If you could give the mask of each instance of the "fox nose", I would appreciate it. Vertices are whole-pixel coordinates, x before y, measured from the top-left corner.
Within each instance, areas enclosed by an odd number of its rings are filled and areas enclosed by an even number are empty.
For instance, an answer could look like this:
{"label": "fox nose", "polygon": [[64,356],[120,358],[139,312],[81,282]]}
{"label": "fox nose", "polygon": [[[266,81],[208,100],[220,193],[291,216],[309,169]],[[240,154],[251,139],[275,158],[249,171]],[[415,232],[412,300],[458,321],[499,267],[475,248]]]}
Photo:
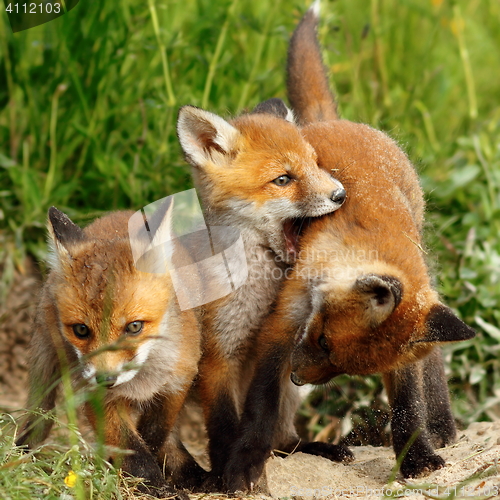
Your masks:
{"label": "fox nose", "polygon": [[341,188],[334,190],[331,196],[331,200],[335,203],[339,205],[343,204],[346,198],[346,192],[344,188]]}
{"label": "fox nose", "polygon": [[97,373],[95,377],[97,384],[102,386],[105,387],[109,388],[113,386],[117,380],[117,375],[115,374],[110,373],[106,372],[101,372],[103,373]]}
{"label": "fox nose", "polygon": [[305,382],[300,379],[295,373],[296,372],[291,372],[290,377],[292,382],[297,386],[301,386],[305,385]]}

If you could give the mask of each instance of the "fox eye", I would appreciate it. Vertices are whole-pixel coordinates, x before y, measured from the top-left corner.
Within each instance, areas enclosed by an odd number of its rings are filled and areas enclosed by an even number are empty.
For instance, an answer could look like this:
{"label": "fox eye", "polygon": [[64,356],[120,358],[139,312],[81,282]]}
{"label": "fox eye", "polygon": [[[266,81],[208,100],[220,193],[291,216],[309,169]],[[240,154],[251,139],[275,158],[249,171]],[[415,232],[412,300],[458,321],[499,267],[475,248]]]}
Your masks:
{"label": "fox eye", "polygon": [[287,175],[282,175],[271,181],[275,184],[279,186],[284,186],[288,184],[292,179]]}
{"label": "fox eye", "polygon": [[142,330],[144,323],[143,321],[135,321],[128,324],[125,329],[126,333],[131,335],[135,335],[139,334]]}
{"label": "fox eye", "polygon": [[324,335],[321,335],[318,340],[318,343],[320,347],[324,350],[328,352],[329,351],[329,347],[326,339]]}
{"label": "fox eye", "polygon": [[74,331],[75,336],[81,339],[88,338],[90,335],[90,329],[84,324],[76,324],[72,326],[73,333]]}

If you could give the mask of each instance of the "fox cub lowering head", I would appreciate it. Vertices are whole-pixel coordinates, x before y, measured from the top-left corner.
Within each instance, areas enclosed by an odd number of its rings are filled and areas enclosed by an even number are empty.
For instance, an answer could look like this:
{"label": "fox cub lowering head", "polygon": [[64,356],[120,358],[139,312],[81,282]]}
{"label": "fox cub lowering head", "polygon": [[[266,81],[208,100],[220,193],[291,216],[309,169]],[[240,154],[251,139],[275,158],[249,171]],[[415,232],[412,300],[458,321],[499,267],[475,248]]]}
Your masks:
{"label": "fox cub lowering head", "polygon": [[205,206],[207,217],[231,225],[257,232],[260,238],[288,263],[295,258],[300,219],[324,215],[338,209],[345,200],[346,194],[342,184],[328,173],[319,169],[315,151],[304,139],[301,132],[293,121],[293,115],[279,99],[271,99],[260,105],[252,112],[229,122],[212,113],[190,106],[181,107],[178,123],[178,136],[187,159],[192,164],[195,184]]}
{"label": "fox cub lowering head", "polygon": [[425,356],[432,348],[432,343],[470,338],[475,333],[454,316],[450,309],[441,304],[437,294],[433,289],[423,254],[421,233],[424,213],[424,199],[417,175],[410,161],[393,140],[383,133],[365,125],[339,119],[335,101],[329,89],[316,36],[319,3],[315,2],[297,28],[291,40],[288,61],[288,94],[305,137],[315,150],[321,167],[336,174],[349,191],[349,197],[343,209],[322,220],[314,221],[304,237],[300,260],[296,269],[297,276],[303,276],[304,303],[309,307],[293,358],[294,381],[321,383],[340,373],[363,374],[388,371]]}
{"label": "fox cub lowering head", "polygon": [[323,383],[340,373],[363,374],[389,371],[427,355],[435,343],[471,338],[475,334],[439,301],[438,294],[434,291],[425,261],[420,232],[422,221],[422,193],[412,166],[402,151],[386,135],[367,126],[341,120],[309,124],[303,132],[316,149],[320,165],[339,169],[338,176],[350,193],[343,209],[322,219],[313,221],[304,234],[295,272],[302,284],[294,286],[294,304],[303,303],[303,309],[290,307],[289,312],[297,318],[301,327],[293,357],[293,380],[297,383]]}

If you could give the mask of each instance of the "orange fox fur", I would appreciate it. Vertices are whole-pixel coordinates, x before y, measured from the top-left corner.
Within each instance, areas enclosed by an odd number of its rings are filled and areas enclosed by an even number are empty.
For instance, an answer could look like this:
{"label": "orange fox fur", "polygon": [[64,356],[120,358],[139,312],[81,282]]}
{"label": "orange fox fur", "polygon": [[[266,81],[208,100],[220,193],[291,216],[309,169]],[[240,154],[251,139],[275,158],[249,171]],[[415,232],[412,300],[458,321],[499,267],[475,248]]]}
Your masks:
{"label": "orange fox fur", "polygon": [[[166,463],[166,469],[175,471],[178,461],[185,466],[187,453],[171,433],[187,393],[197,372],[197,365],[200,355],[200,338],[199,327],[193,311],[180,312],[170,280],[166,274],[143,273],[134,268],[128,232],[128,221],[133,212],[117,212],[104,217],[82,230],[60,211],[51,207],[49,214],[50,273],[43,289],[37,311],[31,343],[28,408],[49,411],[54,408],[63,366],[70,368],[76,388],[83,384],[90,390],[97,385],[104,387],[104,444],[113,447],[134,450],[133,454],[125,457],[121,466],[130,474],[145,478],[150,492],[160,497],[175,494],[173,487],[166,482],[158,463]],[[53,420],[30,414],[23,426],[16,444],[34,447],[48,436]],[[83,409],[94,429],[102,428],[99,415],[91,402],[86,402]],[[158,227],[170,224],[168,209]],[[132,414],[139,411],[139,420],[135,421]]]}
{"label": "orange fox fur", "polygon": [[[339,208],[345,199],[345,192],[341,184],[328,173],[318,168],[316,154],[305,140],[282,101],[274,99],[261,104],[251,113],[228,122],[213,114],[187,105],[179,111],[178,135],[187,159],[192,166],[193,178],[204,208],[207,224],[232,226],[240,231],[244,243],[248,268],[248,277],[245,283],[226,297],[203,306],[203,355],[200,365],[199,386],[210,442],[209,451],[215,485],[227,460],[227,451],[234,438],[243,402],[253,373],[255,338],[264,318],[269,312],[291,262],[295,259],[298,231],[302,218],[322,216]],[[292,422],[298,398],[297,390],[292,387],[284,402],[282,425],[277,441],[291,450],[299,440]]]}
{"label": "orange fox fur", "polygon": [[[356,374],[383,373],[392,409],[392,429],[395,452],[399,455],[412,436],[417,436],[404,458],[401,469],[404,476],[412,476],[444,466],[444,460],[434,452],[432,444],[442,445],[453,441],[456,431],[451,411],[438,343],[472,338],[475,333],[441,303],[432,285],[423,253],[421,234],[424,210],[423,195],[414,169],[406,156],[387,135],[368,126],[338,119],[334,100],[329,90],[315,33],[318,16],[316,4],[305,16],[293,35],[290,45],[288,68],[289,97],[305,138],[315,149],[320,167],[333,173],[347,188],[347,200],[341,210],[312,221],[300,240],[298,258],[290,279],[285,284],[274,313],[267,319],[257,340],[259,348],[257,365],[241,421],[238,439],[233,447],[224,477],[230,491],[250,488],[259,476],[272,448],[273,436],[278,428],[279,400],[290,379],[299,386],[305,383],[322,384],[341,373]],[[318,443],[318,453],[322,455],[322,445]]]}

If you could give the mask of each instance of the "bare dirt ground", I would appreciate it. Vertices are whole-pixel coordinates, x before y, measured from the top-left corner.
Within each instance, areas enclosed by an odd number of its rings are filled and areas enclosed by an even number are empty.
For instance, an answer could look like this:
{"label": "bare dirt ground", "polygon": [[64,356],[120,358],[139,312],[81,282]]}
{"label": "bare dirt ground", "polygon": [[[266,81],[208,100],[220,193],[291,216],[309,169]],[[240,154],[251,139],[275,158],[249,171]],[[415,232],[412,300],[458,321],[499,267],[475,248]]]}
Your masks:
{"label": "bare dirt ground", "polygon": [[[399,475],[391,483],[391,472],[395,464],[394,454],[390,448],[366,446],[352,447],[356,460],[348,464],[337,464],[322,458],[297,453],[286,458],[271,457],[266,464],[265,477],[261,480],[253,494],[243,498],[292,498],[302,499],[323,498],[380,498],[384,495],[419,500],[427,498],[500,498],[500,422],[471,424],[467,430],[459,432],[458,443],[438,451],[446,460],[446,467],[423,477],[404,482]],[[31,272],[23,276],[17,275],[13,286],[4,303],[0,303],[0,411],[16,414],[23,406],[26,398],[28,353],[27,346],[31,331],[31,323],[41,281],[32,265]],[[199,413],[192,411],[186,416],[182,430],[182,435],[193,454],[207,467],[207,462],[204,450],[203,423]],[[190,495],[194,499],[206,498],[211,499],[228,497],[213,495]]]}
{"label": "bare dirt ground", "polygon": [[[404,482],[400,476],[396,476],[396,481],[389,485],[391,471],[395,463],[394,453],[390,448],[365,446],[352,448],[356,458],[354,462],[349,464],[335,464],[320,457],[307,456],[301,453],[291,455],[285,459],[271,458],[266,465],[267,483],[267,491],[273,498],[298,497],[306,499],[319,498],[380,498],[384,495],[419,500],[426,498],[454,498],[453,494],[462,498],[482,496],[491,497],[500,496],[500,422],[494,423],[474,423],[465,431],[460,432],[458,441],[452,446],[439,450],[439,454],[447,461],[445,467],[426,476]],[[478,476],[473,481],[466,481],[473,476]]]}
{"label": "bare dirt ground", "polygon": [[29,259],[26,263],[26,274],[22,275],[18,273],[15,275],[14,282],[5,300],[0,302],[0,411],[13,411],[21,409],[25,403],[27,388],[27,348],[31,333],[31,326],[40,288],[41,281],[33,263]]}
{"label": "bare dirt ground", "polygon": [[[413,500],[459,498],[465,499],[478,498],[500,498],[500,422],[472,423],[467,430],[459,431],[457,443],[437,451],[446,461],[445,467],[426,476],[405,481],[401,476],[392,472],[395,465],[394,451],[387,447],[359,446],[351,447],[355,457],[354,462],[346,464],[334,463],[326,459],[300,453],[293,454],[284,459],[273,456],[267,462],[264,476],[256,487],[254,493],[240,498],[251,499],[277,499],[294,498],[298,500],[356,498],[379,499],[384,497],[409,498]],[[190,408],[185,418],[181,431],[183,440],[192,454],[205,468],[208,464],[204,446],[205,439],[202,418],[197,410]],[[210,494],[206,497],[202,495],[190,495],[195,499],[205,498],[209,500],[228,497]]]}

